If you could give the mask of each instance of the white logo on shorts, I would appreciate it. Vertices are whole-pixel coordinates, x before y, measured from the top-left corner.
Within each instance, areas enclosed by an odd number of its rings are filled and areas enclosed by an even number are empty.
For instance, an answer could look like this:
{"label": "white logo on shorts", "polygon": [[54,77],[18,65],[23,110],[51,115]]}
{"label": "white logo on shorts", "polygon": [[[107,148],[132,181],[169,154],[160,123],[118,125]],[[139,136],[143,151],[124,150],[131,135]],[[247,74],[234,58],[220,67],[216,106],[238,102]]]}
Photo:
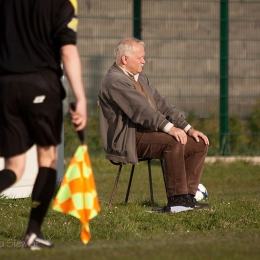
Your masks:
{"label": "white logo on shorts", "polygon": [[33,101],[33,103],[43,103],[44,100],[46,96],[44,95],[40,95],[42,96],[36,96]]}

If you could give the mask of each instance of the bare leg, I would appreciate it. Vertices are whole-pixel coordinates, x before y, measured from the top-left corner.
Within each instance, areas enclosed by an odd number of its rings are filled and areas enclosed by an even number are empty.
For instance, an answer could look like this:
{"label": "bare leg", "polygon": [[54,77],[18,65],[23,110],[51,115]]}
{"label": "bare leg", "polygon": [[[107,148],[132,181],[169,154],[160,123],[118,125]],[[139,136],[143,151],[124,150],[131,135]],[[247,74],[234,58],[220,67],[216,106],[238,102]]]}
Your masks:
{"label": "bare leg", "polygon": [[26,158],[24,153],[22,154],[7,158],[5,158],[5,168],[1,171],[0,172],[0,193],[11,186],[17,181],[21,178],[24,172],[25,166],[25,162]]}
{"label": "bare leg", "polygon": [[17,181],[20,180],[24,172],[25,168],[26,158],[26,154],[25,153],[11,157],[5,159],[5,169],[8,169],[12,171],[16,174],[16,177]]}
{"label": "bare leg", "polygon": [[55,169],[57,168],[57,147],[55,146],[41,147],[43,146],[37,146],[38,163],[39,167],[45,167]]}

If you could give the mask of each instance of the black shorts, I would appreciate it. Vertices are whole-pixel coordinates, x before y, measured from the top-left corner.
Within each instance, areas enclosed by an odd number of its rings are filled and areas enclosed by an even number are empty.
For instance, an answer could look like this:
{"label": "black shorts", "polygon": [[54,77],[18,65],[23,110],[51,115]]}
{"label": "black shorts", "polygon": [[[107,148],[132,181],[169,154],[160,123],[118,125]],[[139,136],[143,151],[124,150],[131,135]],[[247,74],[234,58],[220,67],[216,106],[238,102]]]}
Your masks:
{"label": "black shorts", "polygon": [[0,77],[0,156],[7,158],[16,155],[26,152],[33,144],[44,146],[58,145],[61,141],[61,134],[63,117],[62,106],[62,101],[65,96],[65,91],[58,76],[54,72],[48,71],[43,71],[45,72],[17,75],[8,75]]}

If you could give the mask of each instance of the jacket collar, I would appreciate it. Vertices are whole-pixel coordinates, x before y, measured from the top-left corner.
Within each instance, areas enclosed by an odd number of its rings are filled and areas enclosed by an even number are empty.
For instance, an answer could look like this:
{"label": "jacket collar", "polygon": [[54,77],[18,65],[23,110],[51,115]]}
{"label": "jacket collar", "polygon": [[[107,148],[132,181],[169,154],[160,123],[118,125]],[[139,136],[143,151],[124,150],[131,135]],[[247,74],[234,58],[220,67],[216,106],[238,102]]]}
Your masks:
{"label": "jacket collar", "polygon": [[140,73],[133,75],[135,74],[133,74],[129,71],[123,68],[117,64],[116,65],[116,61],[113,65],[114,66],[119,70],[120,70],[126,75],[134,78],[136,82],[137,80],[138,82],[139,74]]}

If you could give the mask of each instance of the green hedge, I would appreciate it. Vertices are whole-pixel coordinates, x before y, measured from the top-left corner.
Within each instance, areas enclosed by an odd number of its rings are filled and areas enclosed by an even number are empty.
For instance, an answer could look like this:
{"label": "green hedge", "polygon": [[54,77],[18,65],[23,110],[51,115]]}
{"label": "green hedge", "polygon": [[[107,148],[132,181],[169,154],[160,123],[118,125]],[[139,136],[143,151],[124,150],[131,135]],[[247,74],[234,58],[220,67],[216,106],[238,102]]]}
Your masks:
{"label": "green hedge", "polygon": [[[248,118],[241,118],[237,116],[233,116],[229,118],[229,134],[226,142],[228,153],[228,155],[245,155],[249,156],[258,155],[260,151],[260,98]],[[187,116],[188,122],[195,128],[203,132],[209,137],[210,143],[208,155],[215,156],[220,154],[219,147],[219,117],[213,110],[207,118],[201,118],[193,113],[191,111]],[[90,153],[94,155],[103,155],[103,150],[100,135],[99,122],[96,110],[94,115],[88,117],[87,128],[86,126],[85,133],[86,141],[88,145]],[[74,129],[74,126],[71,124],[69,114],[66,114],[64,121],[64,139],[65,137],[64,152],[66,158],[72,156],[75,150],[80,143]]]}

